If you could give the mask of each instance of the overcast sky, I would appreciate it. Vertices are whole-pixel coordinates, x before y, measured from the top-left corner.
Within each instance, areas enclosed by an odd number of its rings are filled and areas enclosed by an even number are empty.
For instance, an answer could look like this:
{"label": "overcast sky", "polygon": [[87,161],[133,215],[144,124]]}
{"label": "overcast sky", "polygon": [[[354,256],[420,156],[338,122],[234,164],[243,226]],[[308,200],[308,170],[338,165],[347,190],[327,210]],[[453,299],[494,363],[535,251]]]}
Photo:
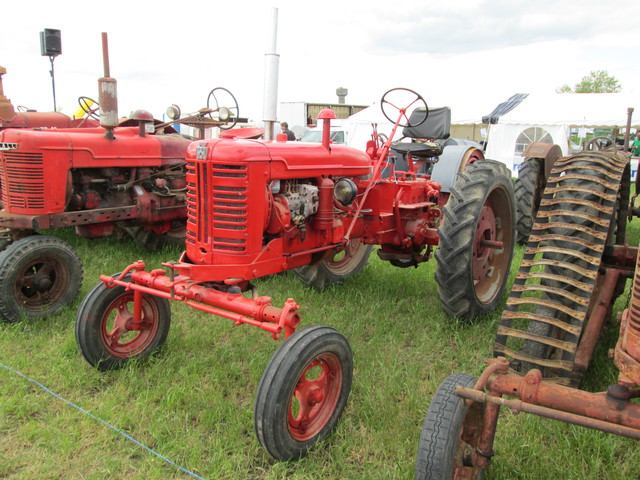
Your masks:
{"label": "overcast sky", "polygon": [[337,102],[336,87],[348,88],[347,103],[369,105],[379,100],[385,91],[394,87],[410,87],[423,95],[431,107],[447,105],[470,112],[481,117],[514,93],[552,92],[565,83],[573,86],[592,70],[606,70],[620,81],[624,91],[640,93],[640,2],[628,0],[607,3],[600,0],[571,1],[561,0],[451,0],[445,3],[425,0],[380,1],[376,0],[256,1],[123,1],[27,0],[3,2],[0,35],[0,64],[9,71],[3,78],[5,94],[14,103],[43,111],[53,109],[49,58],[40,56],[39,32],[48,27],[62,31],[62,54],[54,60],[57,106],[67,115],[76,110],[78,96],[98,97],[97,79],[103,75],[101,32],[108,32],[111,76],[117,79],[121,117],[140,107],[151,111],[159,118],[169,104],[178,103],[185,112],[205,107],[207,94],[215,87],[225,87],[236,95],[242,116],[262,120],[265,53],[269,50],[272,9],[278,8],[277,52],[280,56],[278,101]]}

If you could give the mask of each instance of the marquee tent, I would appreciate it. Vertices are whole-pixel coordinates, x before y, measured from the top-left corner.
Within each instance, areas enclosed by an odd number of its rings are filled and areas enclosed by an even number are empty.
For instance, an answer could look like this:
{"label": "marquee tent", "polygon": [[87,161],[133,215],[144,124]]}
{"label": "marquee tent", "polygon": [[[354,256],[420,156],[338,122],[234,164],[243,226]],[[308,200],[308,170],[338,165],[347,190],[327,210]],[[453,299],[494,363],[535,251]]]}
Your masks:
{"label": "marquee tent", "polygon": [[[640,95],[620,93],[589,93],[577,94],[569,93],[555,94],[519,94],[502,103],[490,114],[482,118],[484,122],[489,123],[486,156],[504,163],[516,174],[523,160],[522,153],[527,144],[535,140],[559,145],[564,156],[573,153],[569,139],[571,128],[624,128],[627,123],[627,108],[634,108],[636,112],[640,113]],[[632,119],[632,128],[640,128],[640,114]]]}

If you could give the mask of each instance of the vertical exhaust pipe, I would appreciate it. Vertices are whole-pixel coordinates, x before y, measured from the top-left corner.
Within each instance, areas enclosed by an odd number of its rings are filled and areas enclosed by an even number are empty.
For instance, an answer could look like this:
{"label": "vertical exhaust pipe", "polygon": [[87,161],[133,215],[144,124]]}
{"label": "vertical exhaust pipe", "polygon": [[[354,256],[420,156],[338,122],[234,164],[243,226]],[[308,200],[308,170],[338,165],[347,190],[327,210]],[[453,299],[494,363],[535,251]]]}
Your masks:
{"label": "vertical exhaust pipe", "polygon": [[263,110],[263,120],[265,123],[265,140],[270,141],[275,138],[275,124],[277,120],[277,103],[278,83],[279,61],[279,56],[276,52],[277,34],[278,8],[272,8],[272,20],[269,51],[265,56],[265,70],[264,87]]}
{"label": "vertical exhaust pipe", "polygon": [[104,76],[98,80],[99,86],[99,97],[100,125],[106,129],[106,136],[110,139],[114,139],[113,130],[118,124],[117,93],[117,81],[110,77],[108,45],[107,32],[102,32],[103,65],[104,71]]}

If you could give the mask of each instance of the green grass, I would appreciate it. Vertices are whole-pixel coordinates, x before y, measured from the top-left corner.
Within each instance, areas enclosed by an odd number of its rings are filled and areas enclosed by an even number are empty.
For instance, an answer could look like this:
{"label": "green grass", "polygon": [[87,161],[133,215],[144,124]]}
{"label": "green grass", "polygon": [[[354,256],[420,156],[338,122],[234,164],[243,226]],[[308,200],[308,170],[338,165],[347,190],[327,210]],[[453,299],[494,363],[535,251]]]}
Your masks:
{"label": "green grass", "polygon": [[[172,326],[165,350],[145,361],[132,362],[122,370],[101,373],[89,366],[78,351],[74,336],[75,309],[101,273],[111,274],[142,257],[150,268],[159,268],[160,262],[178,259],[178,249],[149,253],[128,242],[111,239],[88,241],[66,231],[56,232],[76,248],[85,264],[85,281],[77,301],[59,315],[45,320],[0,324],[0,362],[43,385],[183,467],[209,479],[410,479],[413,473],[418,438],[431,397],[445,376],[460,371],[478,376],[491,352],[499,312],[469,324],[457,322],[441,312],[434,278],[435,260],[415,269],[396,269],[374,256],[362,274],[341,285],[319,292],[303,287],[291,272],[256,281],[260,294],[271,296],[278,307],[290,296],[302,305],[302,325],[331,324],[347,337],[354,352],[355,374],[350,400],[335,433],[298,462],[276,462],[262,450],[253,432],[253,402],[259,379],[278,344],[267,333],[250,326],[233,327],[232,322],[172,303]],[[16,373],[0,367],[0,478],[17,479],[181,479],[189,476],[85,414],[58,399]],[[485,479],[532,479],[639,478],[640,453],[634,441],[505,410],[499,422],[493,462]],[[618,374],[605,352],[615,344],[617,327],[611,325],[596,355],[596,366],[587,372],[586,385],[593,391],[603,390]],[[511,272],[516,272],[523,250],[519,246]],[[616,303],[617,312],[625,308],[626,294]]]}

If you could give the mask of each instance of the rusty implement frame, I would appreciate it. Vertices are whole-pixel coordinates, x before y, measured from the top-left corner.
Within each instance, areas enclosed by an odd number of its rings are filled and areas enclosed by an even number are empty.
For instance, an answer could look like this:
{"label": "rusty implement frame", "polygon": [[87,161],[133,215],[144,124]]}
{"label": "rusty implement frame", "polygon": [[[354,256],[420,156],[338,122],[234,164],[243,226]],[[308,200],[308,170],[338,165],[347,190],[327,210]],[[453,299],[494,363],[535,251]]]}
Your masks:
{"label": "rusty implement frame", "polygon": [[[474,467],[487,468],[490,464],[500,408],[507,407],[518,413],[523,412],[633,439],[640,440],[640,404],[632,403],[632,399],[640,397],[640,301],[640,249],[626,246],[611,246],[607,252],[602,284],[594,293],[593,308],[577,349],[575,362],[582,368],[586,369],[602,329],[608,317],[608,310],[619,282],[633,276],[631,307],[622,312],[619,340],[613,352],[614,361],[620,372],[617,384],[610,385],[606,392],[593,393],[562,385],[552,379],[544,381],[542,371],[534,367],[523,376],[511,370],[511,363],[503,356],[487,360],[488,365],[473,388],[455,387],[454,394],[467,402],[484,404],[483,416],[477,439],[477,447],[470,457]],[[630,274],[633,264],[635,258],[635,275]]]}
{"label": "rusty implement frame", "polygon": [[488,365],[473,389],[459,386],[454,389],[454,394],[468,402],[485,404],[483,419],[476,450],[472,455],[473,466],[488,469],[493,454],[493,447],[500,407],[507,407],[517,413],[523,412],[634,439],[640,440],[640,405],[629,401],[633,398],[640,397],[640,389],[633,390],[621,385],[611,385],[606,392],[592,393],[543,380],[541,371],[537,369],[530,370],[524,377],[514,373],[509,373],[509,361],[504,357],[487,360]]}

